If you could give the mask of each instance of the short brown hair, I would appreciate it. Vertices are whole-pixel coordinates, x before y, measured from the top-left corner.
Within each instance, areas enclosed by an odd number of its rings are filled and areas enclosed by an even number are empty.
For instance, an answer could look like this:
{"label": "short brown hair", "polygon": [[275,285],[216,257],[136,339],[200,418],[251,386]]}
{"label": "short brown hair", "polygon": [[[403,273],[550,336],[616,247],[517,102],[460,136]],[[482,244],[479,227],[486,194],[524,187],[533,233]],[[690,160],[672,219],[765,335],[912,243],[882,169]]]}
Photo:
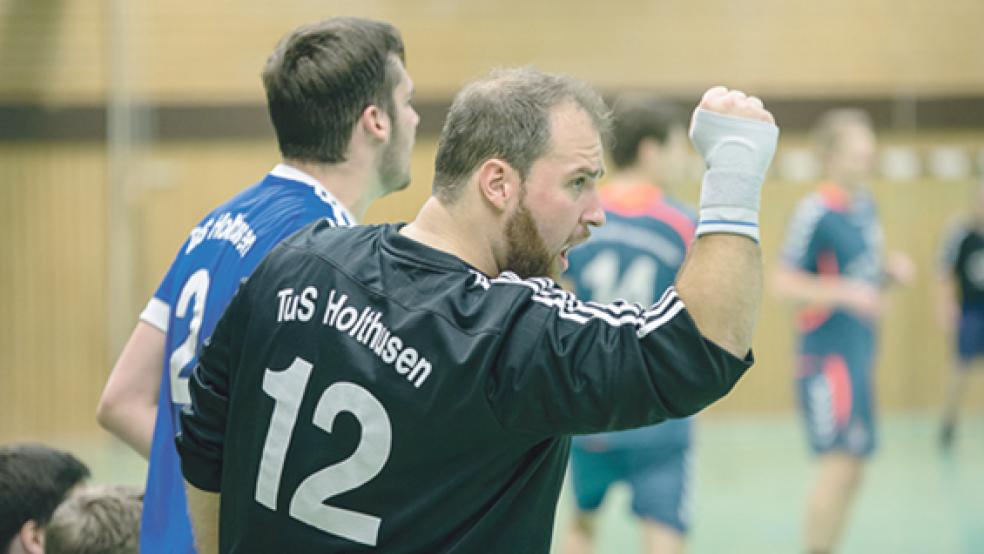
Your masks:
{"label": "short brown hair", "polygon": [[380,106],[392,116],[394,112],[392,95],[400,76],[390,57],[394,55],[404,62],[404,46],[398,30],[388,23],[352,17],[338,17],[300,27],[282,39],[266,63],[262,76],[267,98],[269,114],[275,129],[280,150],[284,158],[315,162],[336,163],[344,161],[354,126],[364,109],[370,105]]}
{"label": "short brown hair", "polygon": [[45,553],[52,554],[137,554],[139,549],[139,535],[143,495],[137,488],[120,486],[90,487],[69,497],[56,510],[45,531]]}
{"label": "short brown hair", "polygon": [[506,161],[525,179],[534,161],[546,152],[550,144],[550,109],[566,101],[573,101],[590,116],[604,143],[608,142],[610,130],[610,112],[602,97],[587,84],[567,76],[544,73],[530,67],[492,71],[490,75],[466,85],[455,97],[440,135],[435,163],[433,194],[442,202],[451,203],[458,197],[462,183],[486,160],[496,158]]}

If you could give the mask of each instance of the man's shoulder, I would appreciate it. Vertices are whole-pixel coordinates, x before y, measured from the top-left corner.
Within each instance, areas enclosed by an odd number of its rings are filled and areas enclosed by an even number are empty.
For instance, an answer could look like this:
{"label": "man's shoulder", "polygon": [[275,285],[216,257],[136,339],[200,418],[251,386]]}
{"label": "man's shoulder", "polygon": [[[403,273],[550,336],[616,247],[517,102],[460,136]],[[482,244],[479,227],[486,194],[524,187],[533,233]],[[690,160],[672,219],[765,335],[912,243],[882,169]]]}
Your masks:
{"label": "man's shoulder", "polygon": [[334,267],[339,268],[346,268],[351,271],[371,257],[377,250],[380,237],[387,226],[377,225],[343,226],[330,218],[322,217],[312,221],[281,241],[271,249],[258,270],[272,267],[277,268],[275,272],[295,273],[303,266],[309,269]]}
{"label": "man's shoulder", "polygon": [[268,174],[262,179],[236,194],[210,212],[211,217],[227,212],[249,213],[260,224],[268,222],[275,227],[284,221],[299,220],[306,222],[319,217],[327,217],[334,220],[339,220],[338,214],[331,204],[320,197],[312,187],[304,184]]}
{"label": "man's shoulder", "polygon": [[367,225],[345,226],[330,218],[322,217],[310,222],[282,243],[283,248],[298,251],[304,251],[316,254],[330,248],[333,256],[337,256],[340,249],[360,250],[372,242],[377,241],[390,225]]}
{"label": "man's shoulder", "polygon": [[256,242],[261,255],[303,227],[318,221],[327,221],[334,225],[348,225],[348,220],[330,203],[323,199],[308,185],[268,174],[264,178],[243,190],[207,214],[191,232],[191,237],[204,232],[209,236],[224,234],[234,236],[245,235],[248,241]]}
{"label": "man's shoulder", "polygon": [[252,268],[271,249],[282,240],[305,225],[317,220],[334,216],[330,206],[317,198],[314,194],[302,187],[270,187],[268,175],[220,204],[206,214],[189,231],[171,267],[171,271],[187,268],[207,267],[214,269],[244,265]]}
{"label": "man's shoulder", "polygon": [[793,229],[816,231],[821,227],[842,218],[844,213],[831,204],[821,191],[814,191],[804,196],[795,204],[790,221]]}

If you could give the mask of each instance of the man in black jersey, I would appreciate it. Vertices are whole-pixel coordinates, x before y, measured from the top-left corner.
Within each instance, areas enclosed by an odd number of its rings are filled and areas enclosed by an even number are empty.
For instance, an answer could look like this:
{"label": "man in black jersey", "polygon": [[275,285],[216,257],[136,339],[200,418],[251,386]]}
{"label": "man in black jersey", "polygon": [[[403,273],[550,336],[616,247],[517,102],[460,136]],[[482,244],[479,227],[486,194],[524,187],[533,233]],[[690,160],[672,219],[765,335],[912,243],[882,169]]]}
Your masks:
{"label": "man in black jersey", "polygon": [[760,187],[779,133],[760,100],[719,86],[707,91],[694,115],[690,136],[707,161],[696,241],[674,287],[654,305],[583,303],[543,276],[566,266],[567,252],[605,219],[595,183],[600,176],[609,112],[598,94],[575,79],[522,69],[497,72],[462,89],[451,107],[439,143],[433,194],[411,224],[335,229],[325,223],[309,226],[274,249],[234,298],[202,354],[191,381],[192,406],[184,415],[178,445],[202,553],[217,549],[209,541],[218,526],[222,552],[547,552],[572,434],[629,428],[693,414],[727,393],[752,362],[750,346],[761,295],[761,267],[757,224]]}
{"label": "man in black jersey", "polygon": [[984,179],[974,188],[973,212],[959,224],[950,229],[941,249],[938,286],[939,294],[939,319],[944,329],[954,334],[956,350],[955,364],[947,379],[943,419],[940,437],[940,445],[947,452],[953,445],[958,416],[960,399],[967,385],[966,377],[974,362],[984,356]]}

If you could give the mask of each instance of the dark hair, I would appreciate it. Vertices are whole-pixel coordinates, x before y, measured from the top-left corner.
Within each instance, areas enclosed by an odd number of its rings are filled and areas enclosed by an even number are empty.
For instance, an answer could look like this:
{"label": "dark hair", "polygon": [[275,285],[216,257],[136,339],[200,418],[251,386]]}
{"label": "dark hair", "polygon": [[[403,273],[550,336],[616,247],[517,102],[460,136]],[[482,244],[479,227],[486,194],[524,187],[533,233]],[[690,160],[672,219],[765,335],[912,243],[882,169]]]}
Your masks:
{"label": "dark hair", "polygon": [[458,197],[461,183],[486,160],[496,158],[506,161],[525,179],[534,161],[546,153],[550,144],[550,109],[566,101],[573,101],[590,116],[604,143],[608,141],[610,112],[602,97],[585,83],[566,76],[545,73],[529,67],[494,71],[488,76],[466,85],[456,96],[449,110],[439,140],[435,164],[433,193],[442,202],[451,203]]}
{"label": "dark hair", "polygon": [[392,94],[399,81],[399,71],[389,56],[394,55],[402,62],[404,58],[404,47],[398,30],[387,23],[358,18],[339,17],[300,27],[281,40],[267,61],[262,77],[266,92],[269,112],[277,137],[280,150],[284,158],[316,162],[336,163],[344,161],[355,123],[368,105],[381,106],[392,117],[394,113]]}
{"label": "dark hair", "polygon": [[839,143],[846,128],[857,126],[873,129],[872,119],[866,111],[856,108],[836,108],[828,111],[821,115],[812,130],[812,137],[823,156],[828,155]]}
{"label": "dark hair", "polygon": [[89,477],[90,473],[86,465],[69,453],[37,444],[0,445],[0,545],[6,547],[26,522],[33,520],[40,526],[46,525],[57,506],[71,489]]}
{"label": "dark hair", "polygon": [[665,144],[673,128],[682,128],[685,124],[683,113],[676,105],[651,95],[631,94],[619,97],[614,103],[613,142],[610,153],[615,168],[622,169],[634,165],[637,161],[639,145],[644,139],[654,139],[660,144]]}
{"label": "dark hair", "polygon": [[137,554],[139,550],[139,536],[143,495],[139,489],[123,486],[104,486],[89,488],[70,497],[56,509],[45,532],[45,553],[50,554]]}

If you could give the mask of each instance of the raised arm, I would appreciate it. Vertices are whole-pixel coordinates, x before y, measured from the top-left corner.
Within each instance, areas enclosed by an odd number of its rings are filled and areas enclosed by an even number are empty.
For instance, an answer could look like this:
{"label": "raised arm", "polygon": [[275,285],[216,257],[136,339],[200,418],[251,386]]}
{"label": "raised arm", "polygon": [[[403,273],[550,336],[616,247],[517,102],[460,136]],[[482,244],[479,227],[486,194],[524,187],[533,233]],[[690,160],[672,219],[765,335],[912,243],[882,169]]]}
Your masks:
{"label": "raised arm", "polygon": [[681,271],[676,286],[699,330],[708,339],[735,356],[743,358],[750,350],[762,295],[762,264],[760,248],[757,243],[737,235],[715,234],[702,236],[695,242]]}
{"label": "raised arm", "polygon": [[750,348],[762,295],[762,262],[759,244],[758,217],[761,186],[775,150],[778,135],[773,116],[765,109],[760,99],[716,86],[706,92],[693,116],[690,132],[691,140],[708,165],[702,186],[697,237],[679,274],[676,287],[701,333],[708,339],[737,357],[744,357]]}

